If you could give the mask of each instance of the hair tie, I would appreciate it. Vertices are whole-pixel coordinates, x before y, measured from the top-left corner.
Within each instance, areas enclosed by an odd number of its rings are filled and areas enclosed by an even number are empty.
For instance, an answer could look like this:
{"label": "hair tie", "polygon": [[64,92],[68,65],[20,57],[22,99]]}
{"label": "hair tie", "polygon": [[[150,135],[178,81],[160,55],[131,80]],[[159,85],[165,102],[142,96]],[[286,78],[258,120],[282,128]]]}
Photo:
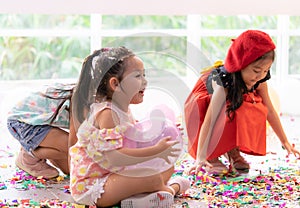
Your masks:
{"label": "hair tie", "polygon": [[92,67],[94,71],[95,69],[96,63],[98,59],[100,56],[99,55],[94,57],[93,56],[92,63]]}
{"label": "hair tie", "polygon": [[102,47],[102,52],[106,52],[111,50],[112,49],[108,47],[104,47],[103,49]]}

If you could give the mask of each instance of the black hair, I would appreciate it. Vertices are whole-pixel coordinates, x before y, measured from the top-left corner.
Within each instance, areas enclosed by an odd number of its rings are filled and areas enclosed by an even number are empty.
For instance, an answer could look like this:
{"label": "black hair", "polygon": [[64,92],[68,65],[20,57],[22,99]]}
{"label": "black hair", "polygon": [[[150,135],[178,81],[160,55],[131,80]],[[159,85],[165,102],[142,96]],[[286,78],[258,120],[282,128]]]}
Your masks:
{"label": "black hair", "polygon": [[132,51],[122,46],[123,47],[109,48],[104,48],[95,51],[90,55],[86,57],[83,63],[81,72],[72,100],[72,111],[75,116],[80,123],[82,123],[86,116],[86,114],[89,110],[91,104],[98,101],[99,102],[104,98],[108,100],[112,99],[112,92],[108,85],[110,78],[115,77],[120,81],[122,80],[122,76],[125,70],[126,66],[126,59],[130,57],[135,55]]}

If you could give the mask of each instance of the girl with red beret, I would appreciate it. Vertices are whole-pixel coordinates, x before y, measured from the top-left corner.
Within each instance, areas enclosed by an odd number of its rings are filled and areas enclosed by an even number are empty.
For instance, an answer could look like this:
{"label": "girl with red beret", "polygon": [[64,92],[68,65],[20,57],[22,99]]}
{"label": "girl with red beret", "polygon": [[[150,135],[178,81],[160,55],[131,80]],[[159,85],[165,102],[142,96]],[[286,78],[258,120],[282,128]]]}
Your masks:
{"label": "girl with red beret", "polygon": [[274,108],[268,93],[268,87],[267,82],[270,78],[270,69],[275,57],[275,45],[269,35],[264,32],[257,30],[247,30],[235,39],[233,41],[228,51],[224,64],[216,64],[208,70],[201,76],[188,97],[185,103],[185,118],[188,137],[188,148],[189,154],[196,160],[195,167],[197,172],[204,163],[210,166],[209,173],[214,174],[225,174],[230,170],[218,158],[225,154],[230,161],[230,165],[239,171],[248,171],[250,167],[248,162],[240,155],[240,152],[253,155],[266,155],[266,122],[267,120],[289,154],[292,153],[296,156],[300,156],[300,152],[293,147],[289,142],[281,124],[278,114]]}

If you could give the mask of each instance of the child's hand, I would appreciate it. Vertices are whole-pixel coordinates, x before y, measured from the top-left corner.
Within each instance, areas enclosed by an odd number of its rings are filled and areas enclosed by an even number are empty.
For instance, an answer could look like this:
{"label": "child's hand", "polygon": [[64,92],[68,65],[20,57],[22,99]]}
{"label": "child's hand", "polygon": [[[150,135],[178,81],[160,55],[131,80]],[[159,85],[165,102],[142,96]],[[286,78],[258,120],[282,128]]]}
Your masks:
{"label": "child's hand", "polygon": [[294,145],[292,145],[288,142],[286,142],[282,144],[285,149],[287,150],[289,156],[289,154],[294,154],[295,157],[300,158],[300,153],[296,148],[295,150]]}
{"label": "child's hand", "polygon": [[199,172],[206,172],[205,168],[206,170],[207,166],[208,168],[212,168],[213,167],[208,161],[204,160],[198,161],[199,160],[195,161],[195,162],[194,166],[191,167],[189,171],[189,174],[193,174],[193,173],[197,175],[198,175]]}
{"label": "child's hand", "polygon": [[179,155],[181,150],[177,148],[174,147],[175,145],[179,143],[179,141],[170,141],[171,139],[171,137],[169,136],[161,139],[155,146],[157,149],[158,153],[158,157],[163,159],[169,164],[171,163],[169,159],[169,157],[175,157]]}

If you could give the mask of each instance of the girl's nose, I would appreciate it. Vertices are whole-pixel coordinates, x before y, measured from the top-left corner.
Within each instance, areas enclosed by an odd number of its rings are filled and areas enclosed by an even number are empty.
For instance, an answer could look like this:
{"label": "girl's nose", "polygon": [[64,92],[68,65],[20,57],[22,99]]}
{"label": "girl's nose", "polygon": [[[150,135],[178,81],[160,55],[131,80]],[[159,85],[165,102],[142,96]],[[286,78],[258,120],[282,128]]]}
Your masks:
{"label": "girl's nose", "polygon": [[143,78],[143,84],[146,85],[147,85],[148,82],[146,78]]}
{"label": "girl's nose", "polygon": [[258,75],[257,73],[256,80],[258,81],[264,78],[265,74],[264,76],[264,73],[259,73]]}

